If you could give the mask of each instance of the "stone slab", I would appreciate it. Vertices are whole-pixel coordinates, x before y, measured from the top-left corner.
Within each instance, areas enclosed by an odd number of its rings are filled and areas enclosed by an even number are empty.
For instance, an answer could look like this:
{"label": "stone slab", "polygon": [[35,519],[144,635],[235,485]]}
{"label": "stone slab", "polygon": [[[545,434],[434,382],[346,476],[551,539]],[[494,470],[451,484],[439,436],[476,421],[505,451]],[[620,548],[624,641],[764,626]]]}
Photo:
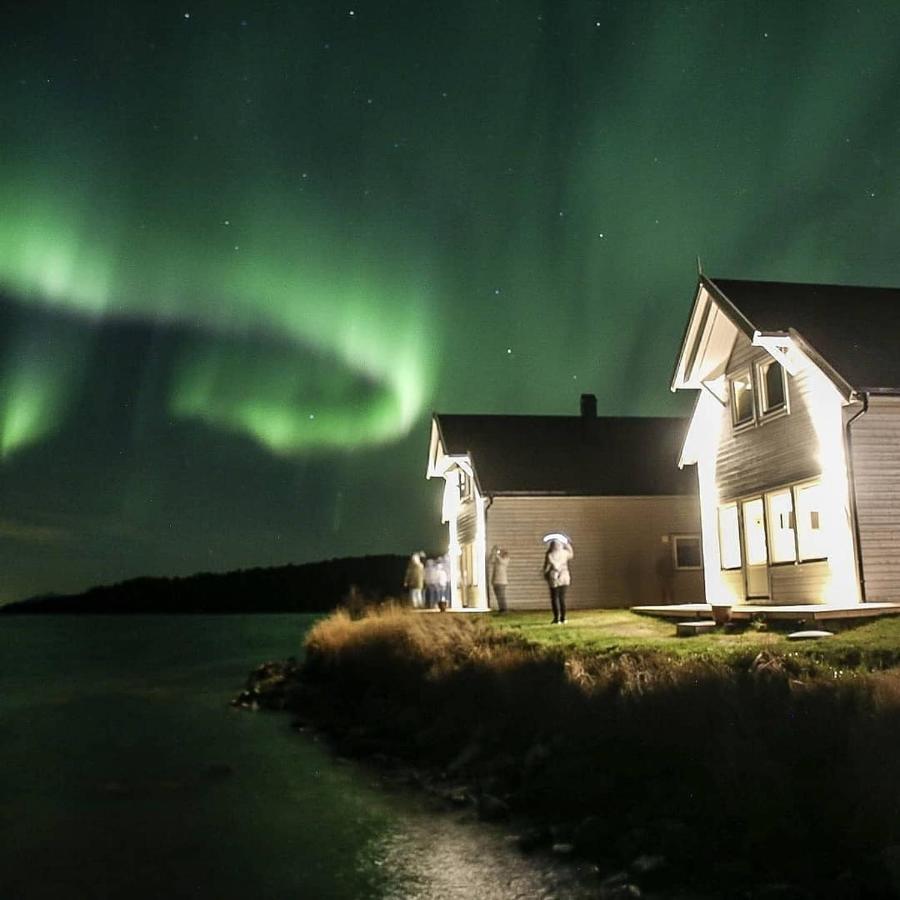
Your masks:
{"label": "stone slab", "polygon": [[692,636],[714,632],[716,628],[716,623],[712,620],[695,620],[676,623],[676,636]]}

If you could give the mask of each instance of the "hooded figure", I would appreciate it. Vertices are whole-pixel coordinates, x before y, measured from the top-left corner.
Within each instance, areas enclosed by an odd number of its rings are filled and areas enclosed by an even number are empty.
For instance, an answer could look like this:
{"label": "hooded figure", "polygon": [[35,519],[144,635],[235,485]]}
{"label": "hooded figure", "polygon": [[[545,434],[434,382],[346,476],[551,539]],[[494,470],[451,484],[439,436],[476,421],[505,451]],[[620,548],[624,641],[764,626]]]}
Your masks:
{"label": "hooded figure", "polygon": [[424,581],[424,567],[421,558],[421,554],[417,552],[411,555],[406,571],[404,579],[404,587],[408,589],[411,605],[415,608],[421,608],[423,604],[422,592]]}
{"label": "hooded figure", "polygon": [[507,601],[506,594],[508,583],[508,570],[510,555],[506,549],[495,545],[491,552],[491,576],[490,581],[496,598],[499,612],[505,612],[507,608]]}
{"label": "hooded figure", "polygon": [[568,565],[569,561],[574,557],[574,552],[570,543],[553,540],[546,553],[543,572],[549,586],[551,603],[553,615],[553,624],[561,624],[566,622],[566,614],[565,597],[566,591],[571,582],[571,577]]}

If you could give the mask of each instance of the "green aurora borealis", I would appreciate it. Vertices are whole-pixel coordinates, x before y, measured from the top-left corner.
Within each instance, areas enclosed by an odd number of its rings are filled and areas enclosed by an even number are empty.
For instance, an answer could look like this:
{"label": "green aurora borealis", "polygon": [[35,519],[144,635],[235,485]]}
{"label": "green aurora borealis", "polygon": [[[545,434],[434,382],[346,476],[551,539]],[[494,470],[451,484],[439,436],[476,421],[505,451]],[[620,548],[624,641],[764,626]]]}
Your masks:
{"label": "green aurora borealis", "polygon": [[683,413],[666,387],[701,256],[707,271],[733,277],[899,285],[899,5],[893,2],[552,2],[60,3],[6,5],[0,46],[0,600],[143,574],[174,574],[439,545],[437,488],[423,481],[430,410],[574,413],[582,390],[595,392],[603,414]]}

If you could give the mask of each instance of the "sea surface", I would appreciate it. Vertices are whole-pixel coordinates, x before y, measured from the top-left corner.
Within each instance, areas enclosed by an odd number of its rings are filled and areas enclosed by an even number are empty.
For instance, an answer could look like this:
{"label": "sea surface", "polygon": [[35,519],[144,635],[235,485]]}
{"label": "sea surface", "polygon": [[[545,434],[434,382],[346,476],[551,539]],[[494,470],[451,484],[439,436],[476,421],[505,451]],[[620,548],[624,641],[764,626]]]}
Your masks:
{"label": "sea surface", "polygon": [[340,900],[354,898],[415,898],[500,900],[504,898],[579,898],[589,896],[592,877],[571,865],[519,854],[507,830],[474,821],[470,814],[437,811],[421,796],[381,784],[376,772],[333,756],[315,735],[292,730],[289,715],[235,710],[228,705],[253,667],[266,660],[300,656],[302,636],[314,619],[296,615],[238,616],[7,616],[0,618],[0,893],[3,900],[188,898]]}

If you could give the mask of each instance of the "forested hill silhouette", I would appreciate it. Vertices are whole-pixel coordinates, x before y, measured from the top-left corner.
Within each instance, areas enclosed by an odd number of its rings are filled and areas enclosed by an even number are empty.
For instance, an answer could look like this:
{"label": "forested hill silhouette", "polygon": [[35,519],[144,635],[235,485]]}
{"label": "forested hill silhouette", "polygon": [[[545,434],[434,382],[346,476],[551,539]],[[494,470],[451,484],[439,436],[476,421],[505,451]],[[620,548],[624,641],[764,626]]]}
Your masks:
{"label": "forested hill silhouette", "polygon": [[172,613],[320,612],[331,610],[347,596],[353,586],[366,595],[377,599],[389,595],[400,596],[407,558],[398,554],[342,558],[304,564],[242,570],[225,573],[202,573],[178,578],[142,577],[111,585],[94,587],[80,594],[39,596],[1,606],[0,613],[8,614],[91,613]]}

